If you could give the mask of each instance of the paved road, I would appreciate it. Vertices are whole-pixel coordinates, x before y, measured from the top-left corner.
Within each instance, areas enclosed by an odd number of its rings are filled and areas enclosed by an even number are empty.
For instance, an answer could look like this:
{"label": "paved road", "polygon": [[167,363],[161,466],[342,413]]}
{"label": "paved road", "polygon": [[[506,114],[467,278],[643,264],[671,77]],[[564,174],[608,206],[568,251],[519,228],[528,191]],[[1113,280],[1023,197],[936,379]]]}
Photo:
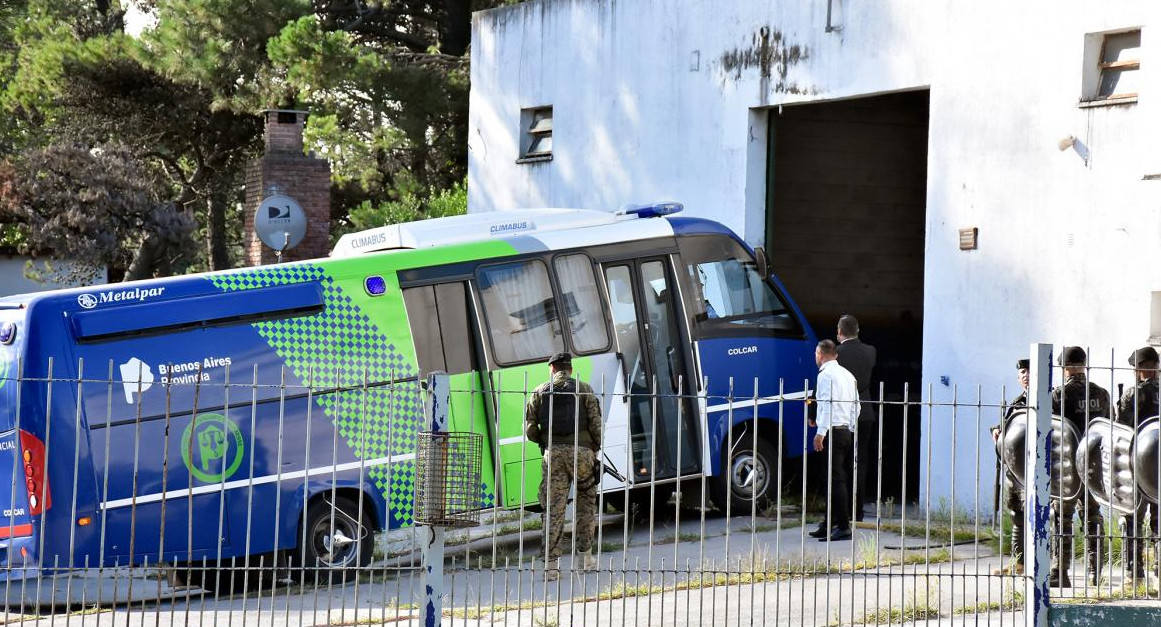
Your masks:
{"label": "paved road", "polygon": [[[603,529],[600,570],[587,573],[573,572],[566,557],[561,580],[546,584],[535,558],[539,546],[534,532],[523,535],[523,542],[487,537],[449,550],[445,625],[610,625],[740,625],[951,624],[1022,625],[1017,592],[1023,579],[992,574],[1001,561],[985,543],[900,550],[923,545],[914,539],[868,528],[858,529],[853,540],[824,544],[807,537],[799,519],[781,522],[771,519],[735,519],[728,525],[723,517],[691,517],[627,529],[622,518]],[[290,625],[417,624],[421,583],[411,557],[400,556],[380,562],[373,582],[343,585],[286,585],[220,599],[196,592],[188,599],[134,605],[30,618],[9,610],[9,624],[153,626],[168,625]],[[136,583],[143,596],[159,587],[157,580],[139,579]],[[702,585],[718,577],[718,585]],[[464,568],[466,554],[472,567]]]}

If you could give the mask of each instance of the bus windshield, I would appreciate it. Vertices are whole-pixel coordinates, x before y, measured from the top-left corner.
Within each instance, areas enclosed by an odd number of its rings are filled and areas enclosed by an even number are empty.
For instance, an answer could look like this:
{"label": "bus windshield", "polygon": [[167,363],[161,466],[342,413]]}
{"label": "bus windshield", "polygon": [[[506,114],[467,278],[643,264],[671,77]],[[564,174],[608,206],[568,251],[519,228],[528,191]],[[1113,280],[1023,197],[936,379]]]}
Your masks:
{"label": "bus windshield", "polygon": [[722,236],[696,236],[679,239],[679,248],[693,292],[687,305],[700,334],[734,330],[746,331],[767,330],[796,335],[803,333],[801,327],[785,301],[775,290],[772,284],[759,274],[756,262],[742,245],[730,238]]}

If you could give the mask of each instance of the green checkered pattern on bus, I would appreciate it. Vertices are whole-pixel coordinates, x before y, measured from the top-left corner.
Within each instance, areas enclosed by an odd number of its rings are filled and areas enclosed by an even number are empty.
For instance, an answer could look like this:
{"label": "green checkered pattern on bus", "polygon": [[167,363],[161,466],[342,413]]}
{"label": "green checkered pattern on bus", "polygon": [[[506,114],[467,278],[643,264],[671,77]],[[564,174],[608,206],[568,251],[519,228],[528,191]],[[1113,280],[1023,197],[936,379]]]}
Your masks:
{"label": "green checkered pattern on bus", "polygon": [[[252,325],[269,343],[299,379],[317,388],[358,386],[416,375],[414,367],[322,268],[311,264],[262,268],[248,272],[208,277],[218,288],[231,291],[315,281],[323,287],[324,311],[314,316],[258,322]],[[360,459],[369,460],[414,453],[417,432],[421,429],[424,416],[422,397],[417,382],[394,385],[353,389],[320,396],[317,400],[336,426],[341,436]],[[411,525],[414,488],[414,467],[412,463],[374,465],[367,473],[387,500],[391,527]]]}

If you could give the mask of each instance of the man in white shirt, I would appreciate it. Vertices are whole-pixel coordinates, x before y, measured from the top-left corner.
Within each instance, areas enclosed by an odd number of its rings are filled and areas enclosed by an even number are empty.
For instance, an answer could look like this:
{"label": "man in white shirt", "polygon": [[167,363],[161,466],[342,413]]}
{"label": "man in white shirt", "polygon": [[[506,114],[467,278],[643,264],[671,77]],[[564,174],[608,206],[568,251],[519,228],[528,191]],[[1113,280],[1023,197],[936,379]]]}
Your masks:
{"label": "man in white shirt", "polygon": [[816,347],[815,356],[819,370],[815,392],[817,411],[816,419],[817,431],[813,443],[815,452],[827,451],[829,508],[827,518],[810,535],[822,541],[837,541],[851,538],[847,466],[852,451],[853,433],[860,410],[858,387],[855,377],[837,362],[838,352],[835,342],[823,339]]}

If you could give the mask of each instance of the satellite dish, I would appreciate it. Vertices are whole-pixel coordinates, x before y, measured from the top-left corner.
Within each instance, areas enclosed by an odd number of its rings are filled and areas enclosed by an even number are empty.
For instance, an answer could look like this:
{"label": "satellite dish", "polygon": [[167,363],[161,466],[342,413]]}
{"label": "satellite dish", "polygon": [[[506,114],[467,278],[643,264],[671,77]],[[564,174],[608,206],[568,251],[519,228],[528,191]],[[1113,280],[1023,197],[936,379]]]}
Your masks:
{"label": "satellite dish", "polygon": [[307,223],[306,215],[299,204],[291,197],[280,194],[274,194],[265,198],[257,209],[255,217],[255,231],[264,244],[280,253],[301,243],[305,235]]}

